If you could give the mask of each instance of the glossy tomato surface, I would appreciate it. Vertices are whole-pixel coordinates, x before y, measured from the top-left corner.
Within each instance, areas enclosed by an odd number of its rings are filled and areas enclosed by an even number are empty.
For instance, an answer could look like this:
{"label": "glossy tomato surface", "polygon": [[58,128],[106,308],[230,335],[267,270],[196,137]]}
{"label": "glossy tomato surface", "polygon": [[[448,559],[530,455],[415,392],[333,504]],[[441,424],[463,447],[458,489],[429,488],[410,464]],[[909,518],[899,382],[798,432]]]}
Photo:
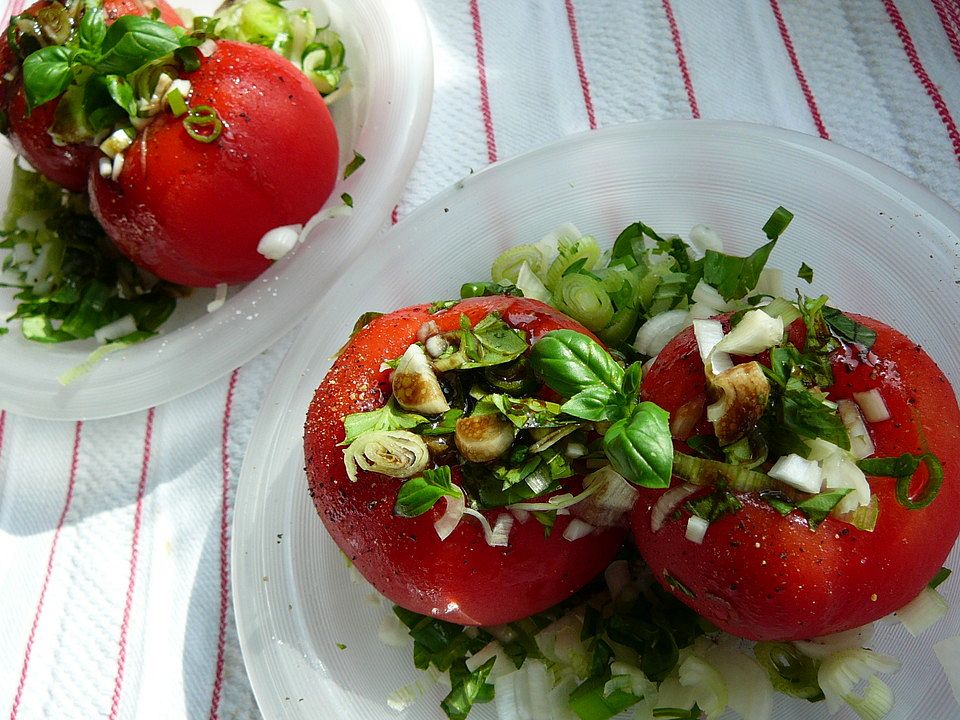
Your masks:
{"label": "glossy tomato surface", "polygon": [[[59,97],[29,111],[21,75],[17,73],[4,90],[5,103],[9,125],[8,136],[16,152],[24,157],[33,168],[52,181],[74,192],[86,191],[89,166],[100,154],[95,145],[74,143],[57,145],[48,131],[53,124]],[[161,20],[171,25],[183,25],[175,10],[163,0],[105,0],[104,5],[105,20],[108,25],[122,15],[149,15],[155,7],[159,11]],[[4,34],[0,51],[0,66],[6,76],[17,63]],[[33,14],[50,4],[50,0],[42,0],[25,10],[23,14]]]}
{"label": "glossy tomato surface", "polygon": [[[572,542],[561,537],[571,517],[560,515],[549,538],[535,519],[513,523],[507,547],[489,547],[478,522],[466,515],[449,537],[441,541],[432,525],[442,515],[443,501],[420,517],[404,518],[392,514],[401,480],[361,471],[355,484],[347,479],[343,459],[343,415],[375,409],[383,405],[390,371],[381,370],[381,362],[401,356],[424,323],[433,319],[442,331],[457,329],[463,313],[474,323],[496,310],[508,325],[526,331],[531,342],[551,330],[567,327],[590,334],[574,321],[538,301],[520,298],[497,297],[467,299],[447,310],[431,315],[426,305],[404,308],[372,321],[352,339],[315,393],[305,425],[305,455],[309,489],[316,507],[331,536],[356,567],[387,599],[413,611],[461,624],[492,625],[517,620],[558,603],[588,582],[607,566],[627,534],[624,528],[605,528]],[[570,492],[580,488],[580,477],[566,481]],[[484,512],[491,524],[504,509]],[[453,480],[459,483],[459,473],[454,467]]]}
{"label": "glossy tomato surface", "polygon": [[[643,490],[632,516],[633,533],[641,553],[663,585],[696,611],[729,633],[756,640],[787,640],[815,637],[870,623],[898,609],[914,598],[942,565],[960,531],[960,448],[956,438],[960,417],[955,394],[946,377],[922,349],[899,332],[874,319],[850,315],[878,333],[871,353],[835,353],[833,360],[834,383],[829,399],[851,399],[853,393],[878,388],[889,410],[891,419],[868,424],[878,458],[933,451],[942,462],[945,479],[934,502],[924,509],[906,509],[895,499],[895,479],[868,478],[879,505],[879,516],[873,532],[863,531],[830,516],[813,532],[797,510],[784,518],[756,494],[737,494],[744,508],[710,523],[701,545],[685,538],[687,510],[671,515],[657,533],[652,530],[651,513],[663,491]],[[679,334],[660,354],[643,383],[642,395],[676,415],[683,407],[704,407],[704,373],[692,329]],[[703,416],[683,437],[711,431]],[[922,465],[911,489],[915,497],[927,479]],[[678,449],[690,452],[682,440],[674,438]]]}
{"label": "glossy tomato surface", "polygon": [[272,262],[256,251],[258,243],[266,231],[280,226],[304,223],[322,207],[335,184],[338,166],[338,142],[334,126],[324,101],[308,79],[287,60],[263,47],[221,39],[211,57],[203,59],[199,70],[182,75],[191,82],[190,107],[214,107],[223,124],[222,134],[212,142],[200,142],[189,135],[182,119],[165,112],[155,118],[125,152],[125,160],[118,182],[103,177],[91,166],[89,185],[93,212],[120,250],[135,263],[168,281],[196,287],[252,280]]}

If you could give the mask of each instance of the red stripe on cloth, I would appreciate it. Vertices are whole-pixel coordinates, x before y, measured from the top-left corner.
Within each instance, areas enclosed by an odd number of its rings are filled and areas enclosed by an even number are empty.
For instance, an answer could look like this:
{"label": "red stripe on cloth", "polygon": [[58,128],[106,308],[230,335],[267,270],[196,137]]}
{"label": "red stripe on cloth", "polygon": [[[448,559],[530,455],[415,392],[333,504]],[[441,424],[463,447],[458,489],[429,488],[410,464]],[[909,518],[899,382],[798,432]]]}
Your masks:
{"label": "red stripe on cloth", "polygon": [[797,79],[800,85],[810,113],[820,137],[829,140],[829,134],[824,123],[814,96],[801,66],[779,4],[778,0],[770,0],[770,5],[775,17],[781,37]]}
{"label": "red stripe on cloth", "polygon": [[148,474],[155,409],[150,407],[147,414],[140,476],[137,491],[129,566],[129,575],[118,645],[117,668],[109,716],[109,720],[116,720],[119,712],[125,668],[127,647],[127,636],[134,598],[139,554],[139,540],[142,522],[142,513]]}
{"label": "red stripe on cloth", "polygon": [[960,35],[957,30],[960,29],[960,10],[957,6],[943,0],[931,0],[942,25],[956,59],[960,62]]}
{"label": "red stripe on cloth", "polygon": [[670,0],[662,0],[662,4],[667,18],[678,61],[692,116],[696,119],[700,118],[700,113],[697,102],[692,81],[686,61],[678,25],[671,5]]}
{"label": "red stripe on cloth", "polygon": [[480,92],[481,107],[487,146],[488,160],[492,163],[497,161],[497,150],[489,98],[485,63],[483,38],[478,0],[470,0],[470,10],[472,19],[476,52],[476,58]]}
{"label": "red stripe on cloth", "polygon": [[573,0],[565,0],[566,11],[576,65],[583,96],[589,126],[591,130],[596,129],[597,124],[590,89],[589,81],[586,73],[577,26],[575,10]]}
{"label": "red stripe on cloth", "polygon": [[220,539],[220,601],[218,627],[217,652],[214,682],[209,716],[211,720],[217,720],[222,693],[227,623],[229,610],[229,513],[230,481],[229,444],[232,411],[239,370],[235,369],[231,375],[228,385],[222,421],[221,444],[221,498]]}
{"label": "red stripe on cloth", "polygon": [[931,79],[920,58],[908,29],[895,3],[891,0],[884,0],[884,5],[888,15],[900,39],[907,57],[918,79],[924,87],[944,125],[953,146],[955,156],[960,162],[960,132],[937,86]]}
{"label": "red stripe on cloth", "polygon": [[[79,455],[83,422],[76,422],[66,496],[58,522],[53,535],[41,589],[27,641],[21,668],[19,680],[10,715],[10,720],[16,720],[25,686],[33,647],[54,565],[56,552],[61,532],[71,507],[74,493],[79,463]],[[5,425],[5,412],[3,416]]]}

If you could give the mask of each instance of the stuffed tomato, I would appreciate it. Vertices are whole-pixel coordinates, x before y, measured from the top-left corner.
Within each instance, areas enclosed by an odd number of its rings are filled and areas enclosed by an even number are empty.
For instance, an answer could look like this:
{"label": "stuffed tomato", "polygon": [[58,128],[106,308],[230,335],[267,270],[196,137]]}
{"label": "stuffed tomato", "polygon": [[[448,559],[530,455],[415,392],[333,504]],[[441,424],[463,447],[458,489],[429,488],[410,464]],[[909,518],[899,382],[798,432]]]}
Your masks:
{"label": "stuffed tomato", "polygon": [[585,463],[592,437],[587,425],[559,411],[559,405],[531,371],[529,346],[551,331],[566,329],[589,335],[589,331],[545,304],[524,298],[500,296],[467,299],[441,309],[421,304],[371,319],[350,340],[315,393],[305,424],[305,455],[309,489],[317,509],[332,538],[363,575],[391,601],[409,610],[461,624],[494,625],[523,618],[565,599],[606,567],[626,536],[625,513],[636,497],[635,490],[607,467],[590,472]]}
{"label": "stuffed tomato", "polygon": [[660,583],[720,629],[754,640],[789,640],[822,636],[870,623],[903,607],[923,590],[942,566],[960,531],[960,446],[955,442],[960,413],[949,381],[922,348],[891,327],[870,318],[844,315],[811,300],[799,302],[800,317],[784,333],[763,310],[753,310],[738,321],[752,329],[731,332],[731,319],[700,321],[667,344],[645,376],[641,396],[669,410],[676,450],[673,483],[669,490],[644,490],[631,518],[638,548]]}

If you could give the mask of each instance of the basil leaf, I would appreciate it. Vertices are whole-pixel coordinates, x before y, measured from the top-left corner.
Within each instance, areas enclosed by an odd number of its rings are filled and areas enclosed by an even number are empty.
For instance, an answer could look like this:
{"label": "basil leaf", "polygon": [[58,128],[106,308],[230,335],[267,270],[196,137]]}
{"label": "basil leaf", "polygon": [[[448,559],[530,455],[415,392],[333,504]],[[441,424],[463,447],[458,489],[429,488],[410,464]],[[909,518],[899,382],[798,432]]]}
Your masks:
{"label": "basil leaf", "polygon": [[100,3],[87,0],[79,26],[77,36],[80,50],[95,53],[99,52],[105,37],[107,28],[102,8]]}
{"label": "basil leaf", "polygon": [[711,523],[729,514],[734,514],[742,508],[742,504],[736,496],[727,490],[718,490],[702,497],[687,501],[684,506],[690,513]]}
{"label": "basil leaf", "polygon": [[603,442],[604,450],[613,467],[629,481],[645,487],[664,488],[669,486],[672,474],[673,446],[669,426],[669,414],[655,404],[645,401],[638,405],[631,416],[615,422],[604,435]]}
{"label": "basil leaf", "polygon": [[796,504],[796,508],[806,516],[809,527],[814,532],[817,528],[843,498],[852,491],[852,488],[843,488],[817,494]]}
{"label": "basil leaf", "polygon": [[808,266],[805,262],[802,262],[799,270],[797,274],[798,278],[806,281],[808,284],[813,282],[814,277],[814,273],[812,268]]}
{"label": "basil leaf", "polygon": [[597,386],[582,390],[561,406],[563,412],[581,419],[593,422],[599,422],[611,419],[610,414],[612,402],[617,393],[604,386]]}
{"label": "basil leaf", "polygon": [[348,445],[364,433],[372,431],[409,429],[427,422],[426,418],[417,414],[404,412],[397,404],[392,396],[384,406],[376,410],[366,412],[350,414],[344,417],[345,437],[342,445]]}
{"label": "basil leaf", "polygon": [[449,720],[465,720],[474,704],[488,702],[494,698],[494,687],[486,681],[498,657],[493,656],[471,673],[462,660],[453,664],[450,669],[451,690],[440,704]]}
{"label": "basil leaf", "polygon": [[558,403],[532,398],[517,398],[503,393],[491,393],[483,397],[476,405],[474,414],[488,414],[495,411],[501,413],[519,429],[559,427],[563,425],[571,424],[571,420],[558,417],[563,409]]}
{"label": "basil leaf", "polygon": [[726,301],[742,297],[755,287],[770,254],[776,244],[776,238],[760,247],[747,257],[732,256],[708,249],[704,256],[703,275],[704,281],[715,288]]}
{"label": "basil leaf", "polygon": [[856,321],[834,308],[825,305],[822,309],[822,316],[831,329],[844,340],[862,345],[867,348],[871,348],[876,340],[876,331]]}
{"label": "basil leaf", "polygon": [[531,365],[549,387],[569,399],[589,387],[604,386],[614,392],[620,391],[623,380],[623,370],[603,347],[589,337],[575,331],[565,329],[548,332],[533,345],[530,357]]}
{"label": "basil leaf", "polygon": [[638,396],[642,380],[643,372],[642,363],[635,362],[626,368],[622,384],[622,394],[628,398],[635,398]]}
{"label": "basil leaf", "polygon": [[823,399],[806,387],[797,378],[791,378],[782,396],[781,419],[786,430],[792,431],[801,436],[813,439],[820,438],[832,443],[844,449],[850,449],[850,440],[845,427],[837,411],[825,403]]}
{"label": "basil leaf", "polygon": [[180,40],[176,32],[164,23],[141,16],[127,15],[119,17],[107,30],[102,43],[102,57],[95,67],[97,73],[125,75],[132,72],[147,63],[170,53],[180,46]]}
{"label": "basil leaf", "polygon": [[396,606],[393,609],[398,618],[407,626],[409,634],[414,640],[414,663],[417,668],[426,670],[431,664],[441,671],[448,671],[457,660],[461,660],[471,653],[475,653],[484,647],[493,637],[481,629],[474,638],[466,634],[462,626],[418,614]]}
{"label": "basil leaf", "polygon": [[28,108],[31,110],[61,95],[69,85],[73,78],[71,65],[74,53],[72,49],[64,46],[55,45],[42,48],[28,56],[24,61],[22,66],[24,87]]}
{"label": "basil leaf", "polygon": [[402,517],[415,517],[423,514],[431,509],[441,497],[445,496],[455,498],[462,497],[462,491],[452,484],[450,466],[443,466],[439,468],[424,470],[422,476],[405,481],[402,485],[398,494],[393,513]]}

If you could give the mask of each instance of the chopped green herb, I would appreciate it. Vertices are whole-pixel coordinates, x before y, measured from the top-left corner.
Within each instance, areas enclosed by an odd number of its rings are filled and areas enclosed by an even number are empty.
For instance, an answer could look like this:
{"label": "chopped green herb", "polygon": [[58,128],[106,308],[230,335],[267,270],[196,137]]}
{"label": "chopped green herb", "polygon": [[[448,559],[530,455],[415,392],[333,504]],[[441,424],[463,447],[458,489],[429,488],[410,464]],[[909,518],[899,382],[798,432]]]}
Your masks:
{"label": "chopped green herb", "polygon": [[843,498],[851,492],[852,488],[843,488],[835,490],[819,493],[796,504],[796,508],[806,516],[808,524],[811,530],[816,530],[817,528]]}
{"label": "chopped green herb", "polygon": [[450,466],[442,466],[435,469],[424,469],[422,476],[409,479],[402,484],[396,500],[394,510],[395,514],[404,517],[416,517],[430,510],[441,497],[462,497],[462,491],[452,483]]}
{"label": "chopped green herb", "polygon": [[941,584],[950,576],[952,571],[948,568],[942,566],[927,585],[932,589],[935,589]]}
{"label": "chopped green herb", "polygon": [[342,193],[341,198],[342,202],[348,207],[353,207],[353,199],[351,195],[347,193]]}
{"label": "chopped green herb", "polygon": [[809,283],[813,283],[814,275],[813,269],[803,262],[798,272],[797,277]]}
{"label": "chopped green herb", "polygon": [[345,167],[343,175],[343,179],[347,179],[351,175],[364,164],[366,158],[354,149],[354,155],[352,159]]}
{"label": "chopped green herb", "polygon": [[349,445],[362,434],[373,431],[410,429],[427,422],[426,418],[417,414],[407,412],[401,409],[392,396],[381,408],[371,411],[350,414],[344,417],[345,438],[341,445]]}

